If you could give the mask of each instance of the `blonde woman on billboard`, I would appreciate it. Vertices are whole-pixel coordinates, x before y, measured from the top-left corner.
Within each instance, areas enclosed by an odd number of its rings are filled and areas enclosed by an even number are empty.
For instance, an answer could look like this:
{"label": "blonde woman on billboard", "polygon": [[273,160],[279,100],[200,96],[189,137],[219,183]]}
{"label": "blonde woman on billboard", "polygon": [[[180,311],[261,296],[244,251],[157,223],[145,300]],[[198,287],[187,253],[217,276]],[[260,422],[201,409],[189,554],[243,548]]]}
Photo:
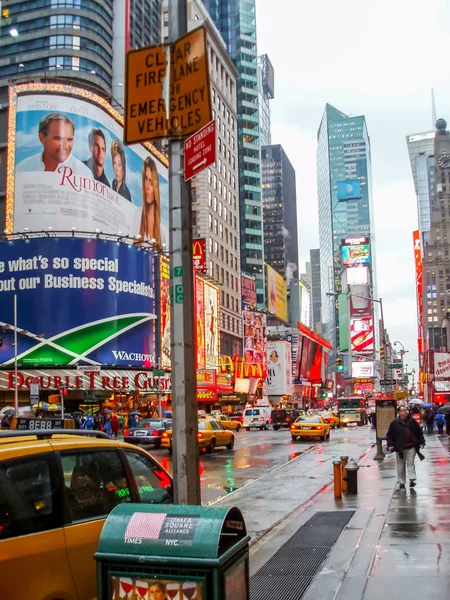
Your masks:
{"label": "blonde woman on billboard", "polygon": [[111,144],[111,154],[115,178],[112,182],[112,189],[129,201],[132,201],[130,192],[126,184],[126,159],[124,149],[118,140],[114,140]]}
{"label": "blonde woman on billboard", "polygon": [[140,229],[140,234],[143,239],[154,239],[158,247],[162,247],[160,224],[160,199],[158,173],[156,164],[151,157],[147,157],[143,163],[142,172],[142,191],[143,195],[142,202],[142,211]]}

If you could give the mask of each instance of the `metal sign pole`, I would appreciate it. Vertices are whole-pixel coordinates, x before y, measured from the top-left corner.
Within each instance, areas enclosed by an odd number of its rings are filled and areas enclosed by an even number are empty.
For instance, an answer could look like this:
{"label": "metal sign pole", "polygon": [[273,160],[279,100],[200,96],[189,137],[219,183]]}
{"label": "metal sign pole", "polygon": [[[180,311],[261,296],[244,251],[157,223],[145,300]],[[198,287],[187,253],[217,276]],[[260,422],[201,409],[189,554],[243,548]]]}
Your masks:
{"label": "metal sign pole", "polygon": [[[171,348],[173,427],[173,465],[175,504],[201,504],[198,447],[197,435],[198,431],[198,418],[196,398],[195,342],[192,250],[192,217],[188,186],[183,177],[183,140],[171,140],[169,148],[169,211],[171,287]],[[171,0],[169,4],[169,39],[172,44],[181,36],[187,33],[187,0]]]}
{"label": "metal sign pole", "polygon": [[13,302],[14,320],[14,371],[15,375],[14,394],[14,412],[16,417],[18,417],[19,406],[18,395],[18,363],[17,330],[17,296],[18,295],[14,294]]}

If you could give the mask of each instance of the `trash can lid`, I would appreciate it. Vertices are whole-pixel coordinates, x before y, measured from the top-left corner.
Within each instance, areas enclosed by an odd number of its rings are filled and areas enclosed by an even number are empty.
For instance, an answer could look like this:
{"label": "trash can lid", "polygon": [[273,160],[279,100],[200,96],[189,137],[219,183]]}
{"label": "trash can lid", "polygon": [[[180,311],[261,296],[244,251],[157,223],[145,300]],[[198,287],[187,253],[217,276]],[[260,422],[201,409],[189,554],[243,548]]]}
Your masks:
{"label": "trash can lid", "polygon": [[225,551],[248,535],[241,511],[237,508],[220,508],[186,505],[152,505],[127,503],[118,505],[108,516],[101,533],[98,549],[100,561],[106,554],[143,555],[216,559]]}

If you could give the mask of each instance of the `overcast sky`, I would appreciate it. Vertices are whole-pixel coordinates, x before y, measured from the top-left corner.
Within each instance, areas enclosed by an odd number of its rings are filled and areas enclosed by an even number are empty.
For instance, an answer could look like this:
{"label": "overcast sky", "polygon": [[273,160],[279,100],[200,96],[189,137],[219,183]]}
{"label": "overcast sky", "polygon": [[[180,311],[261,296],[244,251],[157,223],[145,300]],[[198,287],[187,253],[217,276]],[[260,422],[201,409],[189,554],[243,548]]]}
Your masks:
{"label": "overcast sky", "polygon": [[412,231],[417,228],[416,199],[406,144],[405,135],[432,130],[431,90],[434,86],[437,114],[450,122],[450,35],[450,2],[446,0],[379,0],[375,3],[356,0],[320,0],[313,2],[286,0],[257,0],[258,54],[268,54],[275,70],[275,99],[271,102],[272,124],[272,143],[283,145],[296,171],[300,262],[302,270],[309,257],[309,249],[318,247],[318,222],[315,160],[318,128],[327,102],[349,115],[365,115],[371,142],[373,191],[379,296],[383,298],[386,325],[392,341],[399,340],[410,353],[404,362],[417,369],[416,310]]}

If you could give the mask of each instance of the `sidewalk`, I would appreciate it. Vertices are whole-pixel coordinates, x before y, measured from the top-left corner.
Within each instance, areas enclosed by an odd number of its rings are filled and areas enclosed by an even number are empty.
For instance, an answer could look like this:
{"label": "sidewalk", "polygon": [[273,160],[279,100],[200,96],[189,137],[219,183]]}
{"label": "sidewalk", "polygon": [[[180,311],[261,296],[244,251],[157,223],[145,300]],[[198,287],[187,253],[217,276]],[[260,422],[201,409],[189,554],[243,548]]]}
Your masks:
{"label": "sidewalk", "polygon": [[450,462],[447,436],[427,436],[426,460],[422,462],[416,460],[418,484],[415,489],[399,490],[397,485],[395,455],[387,455],[384,461],[374,462],[375,448],[364,458],[359,469],[359,495],[336,501],[330,486],[300,509],[298,514],[276,526],[251,547],[251,575],[255,574],[296,531],[318,511],[356,510],[305,593],[301,596],[302,600],[379,600],[384,597],[388,600],[419,599],[435,600],[447,597],[450,586]]}

